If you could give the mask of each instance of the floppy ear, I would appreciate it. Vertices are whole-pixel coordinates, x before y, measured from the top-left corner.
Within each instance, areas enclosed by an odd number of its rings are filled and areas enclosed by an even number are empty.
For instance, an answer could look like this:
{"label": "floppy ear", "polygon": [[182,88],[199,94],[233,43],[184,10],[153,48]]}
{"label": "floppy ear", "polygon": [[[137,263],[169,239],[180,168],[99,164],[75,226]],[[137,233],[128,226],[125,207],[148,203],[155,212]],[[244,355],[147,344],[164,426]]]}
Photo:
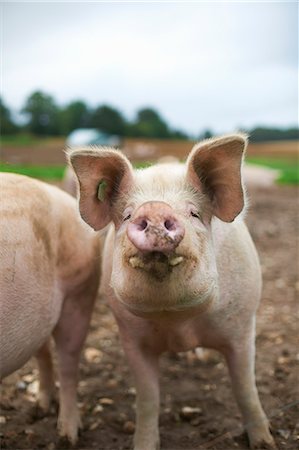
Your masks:
{"label": "floppy ear", "polygon": [[73,167],[79,181],[80,191],[79,207],[82,218],[95,230],[99,230],[105,227],[113,218],[113,205],[119,195],[124,195],[130,190],[133,184],[133,169],[131,164],[127,158],[119,151],[108,148],[83,148],[69,151],[68,156],[70,162]]}
{"label": "floppy ear", "polygon": [[243,157],[247,143],[247,137],[241,134],[237,134],[208,140],[198,144],[193,148],[187,160],[187,179],[193,186],[196,189],[207,194],[211,201],[213,214],[225,222],[232,222],[235,218],[242,210],[244,206],[244,196],[241,178],[241,168]]}

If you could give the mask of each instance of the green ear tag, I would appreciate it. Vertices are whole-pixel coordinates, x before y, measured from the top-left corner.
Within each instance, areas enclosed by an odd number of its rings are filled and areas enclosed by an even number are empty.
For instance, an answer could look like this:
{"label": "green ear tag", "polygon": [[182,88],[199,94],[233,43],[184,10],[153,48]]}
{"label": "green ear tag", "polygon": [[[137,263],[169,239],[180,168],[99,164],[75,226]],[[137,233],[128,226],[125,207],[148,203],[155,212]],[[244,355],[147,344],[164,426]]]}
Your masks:
{"label": "green ear tag", "polygon": [[98,191],[97,195],[98,199],[102,202],[104,202],[105,198],[105,192],[108,185],[106,181],[105,180],[101,180],[98,186]]}

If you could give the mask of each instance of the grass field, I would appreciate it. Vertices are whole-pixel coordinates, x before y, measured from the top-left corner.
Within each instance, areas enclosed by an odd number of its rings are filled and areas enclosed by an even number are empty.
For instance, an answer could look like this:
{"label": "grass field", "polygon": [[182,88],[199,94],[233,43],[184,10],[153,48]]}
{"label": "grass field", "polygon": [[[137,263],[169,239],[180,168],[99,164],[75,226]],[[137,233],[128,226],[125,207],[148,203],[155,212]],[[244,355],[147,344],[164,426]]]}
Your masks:
{"label": "grass field", "polygon": [[61,180],[63,177],[65,166],[46,166],[24,165],[13,165],[2,163],[0,163],[0,172],[11,172],[32,177],[47,180]]}
{"label": "grass field", "polygon": [[[282,175],[276,181],[281,184],[299,184],[299,168],[297,164],[287,159],[279,158],[251,157],[246,160],[249,164],[253,164],[280,170]],[[12,172],[47,180],[61,180],[63,177],[65,166],[61,165],[48,166],[34,165],[16,165],[0,163],[0,171],[5,172]],[[144,162],[135,164],[136,169],[148,166],[151,163]]]}
{"label": "grass field", "polygon": [[24,133],[24,134],[13,135],[9,136],[1,136],[1,146],[11,147],[13,148],[17,147],[40,146],[42,145],[47,146],[51,145],[51,146],[59,144],[59,145],[63,146],[65,141],[65,137],[38,137],[28,134]]}
{"label": "grass field", "polygon": [[298,162],[293,162],[289,160],[285,159],[281,159],[260,157],[250,157],[245,160],[250,164],[260,165],[266,167],[279,170],[281,171],[281,175],[279,177],[276,181],[281,184],[299,184],[299,169]]}

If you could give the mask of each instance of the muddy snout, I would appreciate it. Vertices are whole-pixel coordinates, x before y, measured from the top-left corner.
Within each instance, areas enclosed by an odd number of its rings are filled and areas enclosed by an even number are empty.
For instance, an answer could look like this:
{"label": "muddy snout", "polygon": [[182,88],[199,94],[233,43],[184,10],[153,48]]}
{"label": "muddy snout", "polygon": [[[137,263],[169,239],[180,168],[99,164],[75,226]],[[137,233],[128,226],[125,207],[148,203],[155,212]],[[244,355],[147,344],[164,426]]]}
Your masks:
{"label": "muddy snout", "polygon": [[134,218],[128,226],[127,231],[128,238],[139,251],[144,252],[156,252],[169,253],[174,251],[184,237],[185,231],[184,226],[176,216],[175,213],[171,207],[165,203],[161,202],[148,202],[140,207],[137,211]]}

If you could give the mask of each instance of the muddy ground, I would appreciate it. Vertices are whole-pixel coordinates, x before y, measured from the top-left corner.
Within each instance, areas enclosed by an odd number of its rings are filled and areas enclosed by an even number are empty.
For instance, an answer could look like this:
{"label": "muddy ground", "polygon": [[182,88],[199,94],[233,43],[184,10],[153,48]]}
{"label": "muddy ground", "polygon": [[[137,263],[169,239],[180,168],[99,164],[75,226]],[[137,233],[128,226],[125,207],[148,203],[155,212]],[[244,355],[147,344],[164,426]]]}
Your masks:
{"label": "muddy ground", "polygon": [[[263,299],[258,313],[257,330],[257,383],[263,405],[270,420],[276,442],[279,449],[296,450],[299,446],[298,365],[299,361],[298,331],[298,307],[295,302],[299,292],[298,271],[298,193],[295,187],[274,187],[270,189],[254,190],[251,194],[251,204],[247,221],[260,255],[264,280]],[[226,367],[222,357],[214,352],[208,361],[199,358],[195,351],[184,354],[166,354],[161,360],[161,414],[160,421],[161,445],[163,449],[212,449],[217,450],[248,449],[247,439],[242,430],[239,413],[232,394]],[[118,338],[116,325],[104,299],[99,297],[93,317],[90,331],[80,365],[79,401],[84,426],[76,449],[131,449],[134,415],[134,402],[135,398],[133,384]],[[2,386],[1,409],[1,431],[2,449],[64,449],[68,446],[58,439],[56,431],[56,412],[54,406],[50,415],[42,418],[35,417],[34,410],[37,374],[35,361],[30,361],[27,365],[4,381]],[[200,411],[191,418],[183,417],[182,410],[183,406],[199,407]]]}

